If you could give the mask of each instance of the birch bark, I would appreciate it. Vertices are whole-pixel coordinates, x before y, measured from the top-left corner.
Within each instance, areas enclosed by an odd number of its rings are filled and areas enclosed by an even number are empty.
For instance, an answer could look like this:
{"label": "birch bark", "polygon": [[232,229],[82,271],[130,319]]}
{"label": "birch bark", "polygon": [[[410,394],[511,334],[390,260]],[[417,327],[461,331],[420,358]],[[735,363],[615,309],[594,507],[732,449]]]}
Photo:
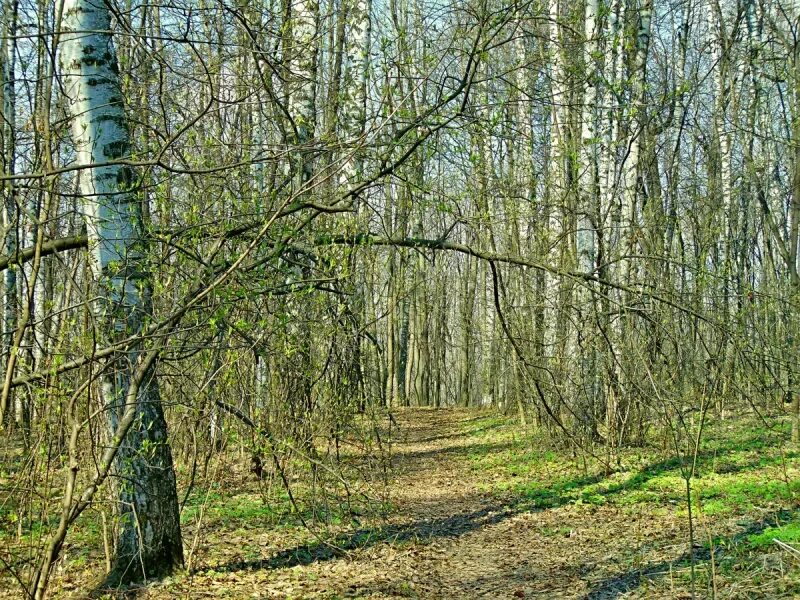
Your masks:
{"label": "birch bark", "polygon": [[[598,32],[597,28],[599,8],[598,0],[587,0],[585,7],[584,24],[584,73],[586,81],[583,97],[583,106],[581,118],[581,134],[580,161],[578,166],[580,191],[577,214],[576,250],[579,270],[590,275],[595,272],[597,253],[597,233],[598,205],[597,174],[598,165],[597,140],[597,111],[599,72],[597,64]],[[581,355],[581,391],[584,403],[580,411],[588,428],[593,428],[593,414],[598,403],[599,385],[597,365],[596,336],[591,324],[595,322],[594,302],[596,297],[588,282],[577,289],[578,321],[584,325],[576,330],[577,346]]]}
{"label": "birch bark", "polygon": [[[88,263],[97,289],[92,304],[98,341],[102,346],[140,333],[151,316],[152,281],[146,270],[143,242],[144,236],[140,200],[134,189],[135,177],[130,167],[117,162],[130,156],[130,138],[124,109],[116,56],[110,30],[110,15],[107,5],[99,0],[64,0],[63,31],[59,64],[67,108],[71,117],[76,166],[81,166],[80,191],[89,241]],[[114,562],[105,584],[113,586],[165,576],[183,563],[183,557],[174,469],[156,375],[151,367],[136,395],[136,421],[124,439],[111,441],[121,445],[114,461],[120,523]],[[100,380],[101,396],[107,409],[112,433],[125,410],[125,400],[133,374],[145,355],[142,342],[131,344],[108,364]]]}
{"label": "birch bark", "polygon": [[[2,107],[3,121],[2,125],[3,167],[4,174],[13,175],[16,170],[16,67],[16,32],[18,13],[18,2],[11,0],[3,3],[3,27],[4,35],[0,49],[0,59],[2,63]],[[7,365],[14,363],[19,347],[14,342],[18,321],[18,300],[17,267],[5,269],[3,276],[3,354]],[[19,227],[15,181],[11,180],[3,184],[2,228],[4,239],[4,250],[7,256],[12,256],[18,247]],[[18,425],[22,425],[21,397],[16,393],[15,402],[15,419]],[[0,408],[0,418],[6,414],[8,399],[5,393]]]}

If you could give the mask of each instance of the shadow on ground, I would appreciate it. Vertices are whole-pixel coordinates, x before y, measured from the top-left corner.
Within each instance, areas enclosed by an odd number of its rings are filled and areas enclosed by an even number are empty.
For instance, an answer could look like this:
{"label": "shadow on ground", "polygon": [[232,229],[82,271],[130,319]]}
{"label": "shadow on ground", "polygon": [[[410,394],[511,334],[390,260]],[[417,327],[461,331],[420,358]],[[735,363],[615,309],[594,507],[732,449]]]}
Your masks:
{"label": "shadow on ground", "polygon": [[[363,528],[337,536],[330,540],[301,545],[281,551],[269,558],[246,561],[235,561],[214,567],[214,571],[227,572],[247,570],[283,568],[322,562],[340,557],[350,551],[368,548],[384,543],[394,544],[411,542],[426,544],[436,539],[457,538],[481,528],[497,524],[515,515],[540,511],[552,508],[556,505],[551,501],[545,506],[537,506],[535,501],[523,496],[512,496],[489,503],[475,511],[455,514],[447,517],[428,519],[400,525],[389,525],[373,528]],[[599,481],[599,475],[570,480],[573,487],[578,487]],[[570,502],[572,498],[564,496],[562,504]]]}
{"label": "shadow on ground", "polygon": [[388,525],[376,528],[363,528],[344,534],[339,535],[329,541],[322,541],[283,550],[269,558],[249,561],[235,561],[213,568],[219,572],[229,572],[247,570],[284,568],[327,561],[343,556],[350,551],[367,548],[384,543],[402,543],[406,542],[427,543],[434,539],[449,538],[456,538],[485,526],[496,524],[521,511],[517,508],[499,503],[495,503],[470,513],[462,513],[443,518],[427,520],[401,525]]}
{"label": "shadow on ground", "polygon": [[[684,568],[690,566],[692,559],[689,549],[675,560],[652,562],[630,571],[607,578],[595,583],[588,593],[584,596],[584,600],[612,600],[620,597],[638,588],[646,580],[653,580],[669,572],[670,568]],[[756,520],[748,522],[742,531],[724,538],[724,544],[718,543],[714,549],[714,558],[717,564],[724,555],[724,548],[746,541],[749,536],[756,535],[775,524],[776,519],[784,523],[800,519],[800,511],[781,510],[772,520]],[[711,560],[711,550],[705,547],[701,548],[695,547],[693,553],[696,566]]]}

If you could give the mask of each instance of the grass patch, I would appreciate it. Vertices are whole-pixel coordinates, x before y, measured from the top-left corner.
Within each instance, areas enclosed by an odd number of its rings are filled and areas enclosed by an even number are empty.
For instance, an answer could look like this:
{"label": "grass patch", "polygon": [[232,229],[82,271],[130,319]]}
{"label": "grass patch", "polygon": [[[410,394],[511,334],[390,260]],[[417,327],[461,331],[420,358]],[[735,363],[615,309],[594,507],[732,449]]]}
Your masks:
{"label": "grass patch", "polygon": [[[209,506],[206,513],[208,517],[221,524],[230,527],[247,525],[254,526],[270,524],[275,520],[276,512],[271,506],[266,504],[260,496],[253,494],[244,494],[228,498],[224,502],[214,503]],[[187,519],[192,519],[199,507],[187,511]]]}
{"label": "grass patch", "polygon": [[[543,439],[534,433],[515,438],[506,446],[492,453],[486,451],[502,436],[509,437],[508,432],[499,428],[488,441],[483,433],[479,445],[472,447],[468,456],[473,472],[492,472],[493,478],[487,489],[507,494],[511,492],[536,508],[550,508],[567,504],[631,506],[646,505],[672,507],[679,515],[685,512],[685,484],[686,460],[651,449],[641,448],[622,452],[621,460],[629,469],[607,476],[597,462],[577,463],[572,459],[542,445]],[[800,452],[782,450],[788,435],[788,423],[777,419],[765,424],[754,419],[739,420],[710,422],[698,454],[696,475],[692,480],[692,490],[704,513],[710,516],[742,514],[757,508],[768,508],[796,503],[800,491]]]}
{"label": "grass patch", "polygon": [[796,545],[800,544],[800,522],[794,522],[778,527],[771,527],[766,529],[760,533],[749,536],[748,541],[750,547],[756,549],[761,548],[774,547],[773,540],[777,539],[785,543],[792,545]]}

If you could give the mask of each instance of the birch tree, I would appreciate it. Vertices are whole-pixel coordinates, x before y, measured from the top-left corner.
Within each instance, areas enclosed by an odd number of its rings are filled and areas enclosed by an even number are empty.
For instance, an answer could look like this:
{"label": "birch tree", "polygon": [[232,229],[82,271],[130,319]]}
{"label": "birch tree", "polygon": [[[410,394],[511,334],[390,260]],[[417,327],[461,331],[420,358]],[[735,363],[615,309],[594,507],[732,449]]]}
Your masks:
{"label": "birch tree", "polygon": [[112,444],[119,444],[114,465],[114,482],[118,494],[119,532],[116,540],[114,562],[105,584],[112,586],[164,576],[183,564],[183,557],[174,469],[155,369],[149,367],[136,394],[136,421],[122,440],[113,439],[129,401],[128,390],[145,354],[140,336],[151,319],[152,285],[147,266],[140,197],[136,190],[136,173],[125,163],[130,153],[130,139],[110,25],[109,6],[98,0],[66,0],[63,9],[63,34],[60,56],[60,75],[69,112],[75,153],[74,165],[81,168],[79,178],[89,246],[87,259],[93,280],[89,295],[98,347],[105,347],[129,338],[134,338],[105,365],[99,379],[99,392],[107,412]]}

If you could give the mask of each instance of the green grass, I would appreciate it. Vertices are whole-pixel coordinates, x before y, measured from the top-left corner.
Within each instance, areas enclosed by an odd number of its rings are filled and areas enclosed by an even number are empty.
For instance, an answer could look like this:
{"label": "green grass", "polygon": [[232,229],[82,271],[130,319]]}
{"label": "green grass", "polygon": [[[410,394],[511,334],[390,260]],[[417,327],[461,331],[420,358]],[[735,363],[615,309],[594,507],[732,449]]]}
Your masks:
{"label": "green grass", "polygon": [[[219,498],[210,498],[204,513],[204,518],[210,524],[219,524],[227,526],[247,525],[254,526],[272,524],[276,519],[276,513],[274,508],[266,504],[261,497],[256,494],[241,494],[223,499]],[[182,522],[192,522],[198,518],[202,510],[202,505],[198,503],[193,506],[187,506],[182,515]]]}
{"label": "green grass", "polygon": [[[800,595],[800,563],[790,554],[774,545],[773,538],[800,548],[800,452],[789,444],[789,423],[781,418],[766,422],[753,418],[739,418],[725,421],[709,421],[698,449],[696,468],[691,481],[693,512],[698,543],[705,543],[705,550],[696,557],[696,584],[699,590],[710,589],[712,577],[719,575],[734,581],[746,581],[748,585],[763,585],[787,597]],[[607,505],[654,516],[672,516],[680,522],[687,520],[686,479],[692,459],[684,439],[682,449],[684,456],[676,455],[673,448],[662,449],[654,439],[651,446],[621,450],[621,469],[609,474],[597,460],[580,461],[550,448],[543,437],[531,432],[514,436],[514,427],[499,426],[475,438],[478,445],[468,456],[470,468],[475,473],[487,473],[484,488],[523,510],[541,510],[569,506],[593,511],[594,507]],[[716,536],[712,544],[703,539],[706,525],[734,521],[744,528],[743,532]],[[673,564],[675,581],[686,587],[690,576],[688,553]],[[568,528],[553,527],[541,532],[546,538],[568,535]],[[764,529],[764,519],[782,513],[785,523]],[[641,592],[652,585],[663,588],[664,582],[644,580],[637,591]],[[712,569],[710,558],[712,547],[719,559]],[[785,573],[777,584],[776,573]],[[487,453],[486,448],[493,445],[496,451]],[[595,448],[598,454],[603,456],[604,448]]]}
{"label": "green grass", "polygon": [[[643,504],[670,508],[680,514],[685,513],[686,475],[690,460],[650,448],[623,451],[621,458],[627,469],[606,476],[602,467],[596,461],[584,465],[543,446],[542,439],[534,434],[515,438],[513,427],[501,418],[486,418],[477,423],[484,427],[475,437],[480,442],[471,448],[468,458],[472,471],[495,474],[486,487],[490,491],[512,495],[536,508],[548,508],[570,504],[632,506]],[[698,453],[697,468],[691,482],[694,500],[707,515],[738,515],[755,509],[794,504],[800,496],[800,452],[785,447],[788,431],[786,421],[775,420],[766,424],[753,418],[735,421],[709,422]]]}
{"label": "green grass", "polygon": [[341,498],[329,497],[329,502],[323,506],[317,498],[315,507],[313,501],[304,502],[302,490],[294,489],[295,497],[299,504],[300,515],[294,508],[285,490],[281,489],[273,492],[268,501],[261,493],[241,491],[235,494],[226,495],[215,487],[210,490],[197,490],[192,493],[181,515],[181,522],[185,525],[196,523],[201,516],[204,526],[220,527],[229,530],[261,529],[301,527],[303,521],[333,525],[358,524],[358,516],[377,511],[389,512],[392,507],[386,503],[379,503],[374,506],[347,505]]}
{"label": "green grass", "polygon": [[778,527],[771,527],[764,530],[760,533],[749,536],[747,541],[752,548],[763,548],[772,547],[774,543],[773,540],[777,539],[785,543],[792,545],[796,545],[800,544],[800,522],[794,522]]}

